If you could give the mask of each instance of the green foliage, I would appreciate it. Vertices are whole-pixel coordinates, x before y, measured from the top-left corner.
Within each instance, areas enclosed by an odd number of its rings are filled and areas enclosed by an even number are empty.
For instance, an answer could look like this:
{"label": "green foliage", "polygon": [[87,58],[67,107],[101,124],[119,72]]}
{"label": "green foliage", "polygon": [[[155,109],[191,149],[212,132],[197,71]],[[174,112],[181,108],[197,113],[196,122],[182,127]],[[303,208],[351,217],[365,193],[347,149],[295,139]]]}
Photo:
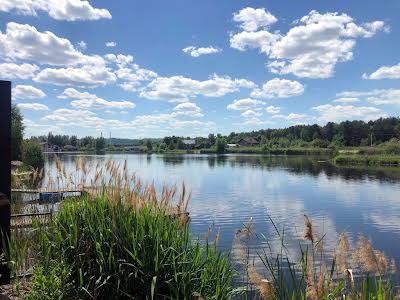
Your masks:
{"label": "green foliage", "polygon": [[73,283],[71,280],[71,272],[68,266],[61,262],[55,262],[46,268],[46,267],[40,264],[35,266],[33,277],[32,286],[32,292],[28,294],[27,300],[39,300],[68,299],[68,292],[74,288]]}
{"label": "green foliage", "polygon": [[33,167],[35,169],[39,169],[43,168],[44,164],[44,158],[41,145],[38,143],[34,141],[25,141],[23,144],[23,148],[22,159],[24,163],[28,165]]}
{"label": "green foliage", "polygon": [[400,166],[400,155],[371,155],[349,154],[345,154],[343,155],[339,155],[334,158],[334,163],[341,165],[393,165]]}
{"label": "green foliage", "polygon": [[217,154],[221,154],[225,153],[226,149],[227,143],[225,139],[226,138],[218,137],[216,140],[216,152]]}
{"label": "green foliage", "polygon": [[19,109],[14,105],[13,104],[11,111],[11,152],[12,160],[21,160],[22,158],[23,132],[24,134],[23,117]]}
{"label": "green foliage", "polygon": [[[72,299],[193,299],[194,292],[206,299],[229,299],[233,274],[228,257],[219,253],[214,245],[202,247],[198,242],[190,241],[189,226],[180,224],[176,218],[155,207],[145,207],[139,210],[120,203],[114,204],[100,197],[94,201],[88,200],[65,202],[57,216],[48,228],[42,228],[41,236],[36,248],[37,260],[40,266],[51,266],[35,272],[34,281],[39,282],[34,287],[36,295],[48,293],[44,277],[51,277],[58,272],[52,270],[51,265],[65,265],[68,272],[68,281],[74,285],[61,287],[61,295],[69,295]],[[63,278],[53,280],[51,291],[58,290],[58,282],[63,282]]]}
{"label": "green foliage", "polygon": [[311,146],[313,147],[320,148],[327,148],[329,144],[329,142],[325,140],[320,139],[318,138],[319,139],[315,139],[311,142]]}
{"label": "green foliage", "polygon": [[146,145],[147,151],[152,152],[153,151],[153,147],[152,143],[150,139],[148,139],[146,143]]}
{"label": "green foliage", "polygon": [[208,137],[208,142],[210,146],[213,146],[216,142],[216,138],[214,134],[209,134]]}
{"label": "green foliage", "polygon": [[95,144],[95,148],[97,152],[98,151],[104,150],[105,146],[105,139],[102,137],[98,137],[100,138],[96,138]]}

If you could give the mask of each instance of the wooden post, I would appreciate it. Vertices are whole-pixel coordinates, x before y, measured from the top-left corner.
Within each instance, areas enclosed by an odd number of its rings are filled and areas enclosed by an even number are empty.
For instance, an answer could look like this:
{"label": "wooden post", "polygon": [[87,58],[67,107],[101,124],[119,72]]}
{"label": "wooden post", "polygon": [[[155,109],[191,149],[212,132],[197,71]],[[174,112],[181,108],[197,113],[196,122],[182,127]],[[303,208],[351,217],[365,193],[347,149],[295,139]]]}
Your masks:
{"label": "wooden post", "polygon": [[[0,256],[8,247],[7,239],[10,235],[10,214],[11,184],[11,81],[0,81],[0,230],[5,235],[0,241]],[[10,269],[4,264],[0,264],[0,285],[7,284],[10,282]],[[4,239],[6,243],[2,243]]]}

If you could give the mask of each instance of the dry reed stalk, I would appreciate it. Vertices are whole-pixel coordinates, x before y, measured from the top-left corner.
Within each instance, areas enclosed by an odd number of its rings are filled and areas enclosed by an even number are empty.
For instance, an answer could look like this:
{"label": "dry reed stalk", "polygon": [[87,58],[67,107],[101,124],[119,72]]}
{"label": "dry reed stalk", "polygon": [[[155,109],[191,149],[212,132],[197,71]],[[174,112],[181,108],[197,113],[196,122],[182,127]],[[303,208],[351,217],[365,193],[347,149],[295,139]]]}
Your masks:
{"label": "dry reed stalk", "polygon": [[259,291],[261,297],[265,300],[274,299],[275,293],[275,291],[274,286],[272,282],[262,277],[258,272],[253,264],[252,264],[248,266],[248,273],[250,282],[255,286],[256,286]]}
{"label": "dry reed stalk", "polygon": [[387,271],[388,263],[387,259],[383,252],[376,250],[373,248],[371,240],[364,236],[360,236],[357,242],[357,244],[352,256],[353,262],[364,271],[370,273],[383,273]]}
{"label": "dry reed stalk", "polygon": [[307,215],[304,215],[304,223],[305,227],[304,232],[304,239],[307,240],[311,241],[314,245],[314,238],[313,231],[313,227],[311,222]]}
{"label": "dry reed stalk", "polygon": [[346,232],[342,232],[339,237],[339,242],[337,248],[335,249],[336,265],[337,270],[339,273],[343,273],[347,270],[349,266],[348,261],[348,253],[350,248],[349,243],[348,236]]}

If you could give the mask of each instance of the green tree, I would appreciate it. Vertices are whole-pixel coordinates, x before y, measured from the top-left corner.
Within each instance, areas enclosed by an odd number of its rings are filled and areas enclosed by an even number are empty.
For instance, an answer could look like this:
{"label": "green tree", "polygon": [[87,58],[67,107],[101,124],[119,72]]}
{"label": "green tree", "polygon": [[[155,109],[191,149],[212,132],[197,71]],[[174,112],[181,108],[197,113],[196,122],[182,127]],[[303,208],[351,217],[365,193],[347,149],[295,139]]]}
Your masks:
{"label": "green tree", "polygon": [[152,152],[153,151],[153,147],[152,143],[150,139],[148,139],[146,143],[147,150],[148,152]]}
{"label": "green tree", "polygon": [[24,163],[31,166],[36,169],[40,169],[43,168],[44,164],[44,157],[42,152],[42,148],[40,144],[36,142],[32,141],[26,141],[23,143],[22,152],[22,159]]}
{"label": "green tree", "polygon": [[178,149],[185,149],[186,147],[182,140],[183,139],[178,139],[177,146]]}
{"label": "green tree", "polygon": [[212,146],[216,143],[216,138],[214,134],[209,134],[208,137],[209,144]]}
{"label": "green tree", "polygon": [[99,151],[104,149],[105,147],[105,139],[102,137],[98,138],[97,137],[95,145],[96,151]]}
{"label": "green tree", "polygon": [[70,140],[70,144],[75,147],[77,146],[77,139],[78,141],[77,136],[71,136],[69,140]]}
{"label": "green tree", "polygon": [[11,115],[11,142],[12,160],[21,160],[22,158],[23,135],[24,131],[23,121],[23,117],[19,109],[14,105],[12,106]]}
{"label": "green tree", "polygon": [[225,139],[225,138],[220,137],[216,139],[216,151],[218,154],[222,154],[225,153],[227,143]]}

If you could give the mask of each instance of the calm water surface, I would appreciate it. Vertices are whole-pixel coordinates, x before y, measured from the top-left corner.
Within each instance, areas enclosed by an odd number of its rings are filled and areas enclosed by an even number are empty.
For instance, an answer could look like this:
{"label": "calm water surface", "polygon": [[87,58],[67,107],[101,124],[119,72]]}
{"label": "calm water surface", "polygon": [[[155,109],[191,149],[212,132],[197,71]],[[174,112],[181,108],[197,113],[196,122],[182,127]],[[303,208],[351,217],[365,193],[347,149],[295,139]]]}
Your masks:
{"label": "calm water surface", "polygon": [[[143,181],[149,183],[154,182],[158,186],[185,183],[192,194],[189,210],[192,218],[191,229],[194,234],[204,239],[211,225],[214,233],[219,231],[220,235],[219,247],[231,251],[235,231],[240,228],[249,218],[253,218],[257,232],[266,236],[273,247],[279,248],[279,241],[269,220],[269,215],[280,229],[285,229],[286,244],[294,260],[298,254],[298,246],[302,239],[303,215],[307,214],[317,226],[319,231],[326,233],[326,245],[330,248],[334,248],[338,235],[344,230],[349,232],[352,242],[361,233],[371,237],[375,246],[400,263],[400,168],[387,168],[383,167],[369,168],[337,168],[320,157],[298,156],[261,156],[239,155],[214,156],[204,155],[170,155],[109,154],[105,155],[82,155],[89,161],[105,161],[111,158],[122,164],[127,159],[129,171],[137,173]],[[78,155],[65,154],[60,157],[67,169],[74,170]],[[50,155],[46,162],[46,169],[52,171],[55,167],[54,160]],[[259,244],[254,246],[254,252],[258,251]]]}

